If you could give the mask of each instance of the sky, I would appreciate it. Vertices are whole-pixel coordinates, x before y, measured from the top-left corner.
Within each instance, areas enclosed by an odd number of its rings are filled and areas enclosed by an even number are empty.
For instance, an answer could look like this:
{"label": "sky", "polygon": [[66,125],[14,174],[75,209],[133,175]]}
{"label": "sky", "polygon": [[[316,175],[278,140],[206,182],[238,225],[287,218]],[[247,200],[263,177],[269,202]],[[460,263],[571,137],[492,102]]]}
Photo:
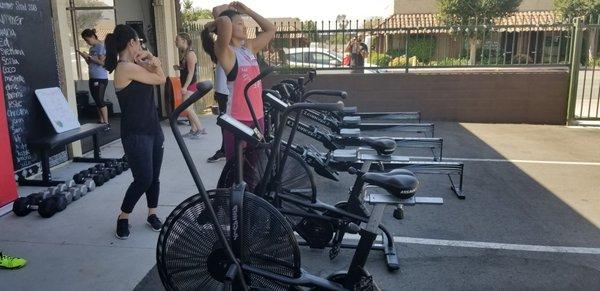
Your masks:
{"label": "sky", "polygon": [[[297,17],[303,20],[335,20],[337,15],[345,14],[347,19],[356,20],[368,19],[375,16],[384,17],[389,16],[386,10],[391,7],[393,0],[308,0],[258,0],[252,1],[248,0],[242,2],[255,11],[268,18],[279,17]],[[221,0],[193,0],[195,8],[199,8],[212,9],[212,7],[230,2]]]}

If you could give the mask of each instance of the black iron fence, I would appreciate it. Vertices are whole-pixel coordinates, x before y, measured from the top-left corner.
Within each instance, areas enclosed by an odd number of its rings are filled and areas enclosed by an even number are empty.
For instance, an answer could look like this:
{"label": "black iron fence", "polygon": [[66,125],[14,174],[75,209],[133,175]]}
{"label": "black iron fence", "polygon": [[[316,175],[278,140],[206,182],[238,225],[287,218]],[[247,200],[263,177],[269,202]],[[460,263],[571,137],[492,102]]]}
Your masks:
{"label": "black iron fence", "polygon": [[349,22],[342,24],[338,22],[310,22],[276,23],[278,29],[275,40],[259,55],[267,65],[284,69],[310,68],[320,70],[347,70],[361,64],[367,69],[394,69],[459,67],[538,66],[567,66],[570,62],[571,41],[573,30],[572,24],[566,21],[549,24],[523,25],[488,25],[475,23],[459,26],[432,25],[425,27],[404,28],[391,26],[388,22],[375,21]]}

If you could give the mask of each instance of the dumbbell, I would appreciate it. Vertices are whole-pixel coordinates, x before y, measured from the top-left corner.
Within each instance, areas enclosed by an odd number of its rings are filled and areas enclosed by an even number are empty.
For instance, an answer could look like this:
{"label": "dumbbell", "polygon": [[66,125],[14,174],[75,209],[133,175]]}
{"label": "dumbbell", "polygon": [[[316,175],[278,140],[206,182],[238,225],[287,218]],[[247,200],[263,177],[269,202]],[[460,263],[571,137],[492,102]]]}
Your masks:
{"label": "dumbbell", "polygon": [[40,216],[44,218],[49,218],[58,212],[64,211],[69,203],[68,199],[64,193],[66,192],[60,192],[50,196],[43,200],[42,201],[37,209]]}
{"label": "dumbbell", "polygon": [[108,175],[110,178],[111,179],[116,177],[117,175],[117,170],[112,165],[108,165],[105,163],[101,163],[103,164],[98,164],[95,166],[99,171],[103,171],[104,173],[108,173]]}
{"label": "dumbbell", "polygon": [[88,192],[87,186],[83,185],[76,185],[73,187],[71,187],[64,191],[51,195],[45,199],[41,202],[38,208],[38,213],[44,218],[49,218],[53,216],[56,212],[60,212],[66,209],[67,205],[74,201],[78,200]]}
{"label": "dumbbell", "polygon": [[112,161],[106,162],[104,163],[105,167],[115,169],[116,173],[116,175],[118,175],[122,174],[123,170],[123,164],[120,162],[113,160]]}
{"label": "dumbbell", "polygon": [[96,185],[93,179],[88,178],[83,181],[83,183],[77,185],[81,185],[86,187],[87,188],[87,192],[91,192],[95,190],[96,186]]}
{"label": "dumbbell", "polygon": [[106,181],[106,177],[103,175],[96,174],[92,174],[89,170],[83,170],[73,176],[73,178],[76,182],[78,184],[90,183],[86,180],[93,180],[94,184],[94,189],[95,187],[96,186],[102,186]]}
{"label": "dumbbell", "polygon": [[117,159],[117,161],[121,163],[123,167],[123,171],[125,171],[129,170],[129,165],[128,161],[127,156],[124,155],[121,159]]}
{"label": "dumbbell", "polygon": [[[99,175],[104,177],[104,183],[108,182],[111,179],[110,172],[102,167],[93,166],[95,167],[88,168],[91,174]],[[102,186],[100,185],[97,183],[98,186]]]}
{"label": "dumbbell", "polygon": [[21,197],[14,201],[13,206],[13,211],[16,215],[21,217],[28,215],[32,211],[34,211],[38,209],[41,202],[46,199],[52,195],[49,190],[44,190],[39,192],[30,194],[26,197]]}
{"label": "dumbbell", "polygon": [[69,188],[76,186],[76,182],[73,180],[68,180],[70,181],[65,181],[65,183],[61,183],[54,187],[51,187],[47,189],[47,190],[51,192],[49,193],[53,195],[57,193],[62,192],[68,189]]}

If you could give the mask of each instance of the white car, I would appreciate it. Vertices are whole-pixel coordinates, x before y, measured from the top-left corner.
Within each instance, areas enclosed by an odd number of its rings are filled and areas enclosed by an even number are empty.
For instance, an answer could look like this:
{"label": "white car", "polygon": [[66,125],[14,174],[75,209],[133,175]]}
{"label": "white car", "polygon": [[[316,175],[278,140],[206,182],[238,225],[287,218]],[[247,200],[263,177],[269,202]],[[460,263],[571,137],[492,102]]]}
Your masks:
{"label": "white car", "polygon": [[326,49],[310,47],[301,47],[297,48],[284,48],[284,56],[285,60],[284,64],[289,64],[290,67],[326,68],[334,68],[341,67],[342,65],[343,56],[338,53],[327,50]]}
{"label": "white car", "polygon": [[[293,68],[303,67],[305,68],[326,69],[324,70],[320,70],[321,73],[351,73],[349,66],[343,66],[343,55],[339,53],[320,48],[310,47],[298,47],[296,48],[283,48],[284,56],[284,65],[288,65]],[[365,59],[365,73],[377,73],[377,70],[369,69],[372,66]],[[347,68],[347,70],[339,70],[339,68]],[[327,69],[333,69],[331,70],[325,70]]]}

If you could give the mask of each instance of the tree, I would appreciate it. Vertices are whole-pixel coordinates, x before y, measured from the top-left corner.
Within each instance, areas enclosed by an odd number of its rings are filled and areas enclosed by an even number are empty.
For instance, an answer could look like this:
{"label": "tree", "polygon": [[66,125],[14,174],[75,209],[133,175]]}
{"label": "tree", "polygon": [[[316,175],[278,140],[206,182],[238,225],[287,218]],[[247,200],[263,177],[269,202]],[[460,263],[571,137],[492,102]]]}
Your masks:
{"label": "tree", "polygon": [[310,20],[302,23],[302,28],[304,32],[305,30],[308,35],[308,37],[311,42],[315,42],[318,41],[317,27],[317,23],[314,21]]}
{"label": "tree", "polygon": [[[588,17],[590,22],[594,20],[600,22],[600,0],[554,0],[555,9],[561,14],[564,20],[569,20],[576,17]],[[586,59],[585,54],[582,54],[582,60],[594,60],[597,46],[596,31],[597,27],[587,31],[589,38],[587,39],[588,47],[588,54]]]}
{"label": "tree", "polygon": [[600,0],[554,0],[554,6],[557,11],[561,14],[564,19],[570,19],[576,17],[586,17],[593,16],[597,17],[600,13]]}
{"label": "tree", "polygon": [[343,30],[345,30],[349,23],[350,22],[346,20],[346,15],[344,14],[340,14],[342,15],[337,15],[336,20],[336,24],[338,29]]}
{"label": "tree", "polygon": [[181,5],[182,11],[181,20],[184,27],[198,20],[203,19],[212,19],[212,11],[208,9],[200,9],[194,8],[192,0],[184,0]]}
{"label": "tree", "polygon": [[[517,11],[522,1],[523,0],[438,0],[442,20],[448,25],[452,25],[467,26],[475,24],[484,25],[491,24],[495,18],[505,17]],[[476,53],[479,42],[477,31],[473,29],[469,29],[467,33],[469,38],[470,51],[469,64],[474,65],[476,61]]]}

